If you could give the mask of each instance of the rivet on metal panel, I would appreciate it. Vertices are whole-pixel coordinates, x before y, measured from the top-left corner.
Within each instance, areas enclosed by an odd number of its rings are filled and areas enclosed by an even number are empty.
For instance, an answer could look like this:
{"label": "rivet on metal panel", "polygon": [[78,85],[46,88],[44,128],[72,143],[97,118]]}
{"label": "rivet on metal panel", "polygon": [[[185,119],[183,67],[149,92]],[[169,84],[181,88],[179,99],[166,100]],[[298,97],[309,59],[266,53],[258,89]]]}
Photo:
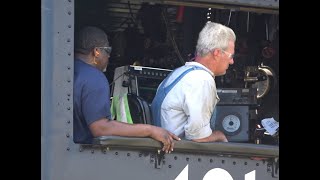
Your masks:
{"label": "rivet on metal panel", "polygon": [[210,159],[210,163],[214,162],[213,161],[213,159]]}
{"label": "rivet on metal panel", "polygon": [[67,147],[67,151],[70,151],[70,149],[71,148]]}
{"label": "rivet on metal panel", "polygon": [[171,166],[173,165],[168,165],[169,168],[173,167]]}
{"label": "rivet on metal panel", "polygon": [[92,155],[94,152],[94,150],[91,150]]}
{"label": "rivet on metal panel", "polygon": [[139,153],[139,157],[142,157],[142,153]]}
{"label": "rivet on metal panel", "polygon": [[68,24],[68,28],[71,28],[73,26],[69,25]]}
{"label": "rivet on metal panel", "polygon": [[72,80],[67,80],[68,83],[72,82],[70,81]]}
{"label": "rivet on metal panel", "polygon": [[71,2],[71,0],[69,0],[67,1]]}
{"label": "rivet on metal panel", "polygon": [[130,153],[127,153],[127,156],[130,156]]}
{"label": "rivet on metal panel", "polygon": [[68,14],[71,15],[71,11],[68,11]]}
{"label": "rivet on metal panel", "polygon": [[67,110],[70,110],[72,108],[68,107]]}
{"label": "rivet on metal panel", "polygon": [[69,52],[68,55],[71,56],[71,52]]}
{"label": "rivet on metal panel", "polygon": [[67,123],[70,124],[70,120],[68,120]]}
{"label": "rivet on metal panel", "polygon": [[225,160],[222,160],[223,165],[225,162]]}
{"label": "rivet on metal panel", "polygon": [[68,134],[67,132],[66,137],[69,138],[70,136],[69,132]]}
{"label": "rivet on metal panel", "polygon": [[118,152],[115,152],[115,155],[118,155]]}
{"label": "rivet on metal panel", "polygon": [[177,160],[177,156],[174,156],[174,160]]}
{"label": "rivet on metal panel", "polygon": [[236,162],[234,160],[233,165],[236,165]]}
{"label": "rivet on metal panel", "polygon": [[69,37],[67,40],[67,42],[70,42],[71,41]]}
{"label": "rivet on metal panel", "polygon": [[267,172],[271,172],[271,165],[268,165],[267,168]]}
{"label": "rivet on metal panel", "polygon": [[259,166],[259,163],[256,163],[256,166]]}
{"label": "rivet on metal panel", "polygon": [[244,162],[244,165],[247,165],[247,162]]}
{"label": "rivet on metal panel", "polygon": [[70,97],[72,95],[69,93],[66,95]]}
{"label": "rivet on metal panel", "polygon": [[79,152],[82,152],[83,150],[83,148],[81,146],[79,149]]}
{"label": "rivet on metal panel", "polygon": [[201,158],[198,158],[198,162],[201,162]]}

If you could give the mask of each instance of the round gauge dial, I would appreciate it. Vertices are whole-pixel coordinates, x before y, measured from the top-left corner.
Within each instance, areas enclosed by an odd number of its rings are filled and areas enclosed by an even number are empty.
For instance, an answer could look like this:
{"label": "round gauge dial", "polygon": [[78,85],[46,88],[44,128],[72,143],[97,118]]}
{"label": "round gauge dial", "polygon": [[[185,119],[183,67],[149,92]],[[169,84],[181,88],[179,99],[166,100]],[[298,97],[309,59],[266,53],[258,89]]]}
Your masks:
{"label": "round gauge dial", "polygon": [[261,98],[267,94],[270,88],[270,80],[267,74],[266,75],[263,71],[259,71],[259,78],[258,76],[259,81],[255,82],[252,86],[253,88],[257,88],[257,98]]}
{"label": "round gauge dial", "polygon": [[240,128],[241,123],[239,117],[235,115],[230,114],[230,115],[225,116],[222,121],[222,126],[225,132],[229,135],[231,135],[237,132]]}
{"label": "round gauge dial", "polygon": [[273,72],[270,67],[264,66],[266,67],[259,67],[258,70],[258,81],[253,84],[252,86],[253,88],[257,88],[257,97],[258,99],[263,97],[269,92],[274,76]]}

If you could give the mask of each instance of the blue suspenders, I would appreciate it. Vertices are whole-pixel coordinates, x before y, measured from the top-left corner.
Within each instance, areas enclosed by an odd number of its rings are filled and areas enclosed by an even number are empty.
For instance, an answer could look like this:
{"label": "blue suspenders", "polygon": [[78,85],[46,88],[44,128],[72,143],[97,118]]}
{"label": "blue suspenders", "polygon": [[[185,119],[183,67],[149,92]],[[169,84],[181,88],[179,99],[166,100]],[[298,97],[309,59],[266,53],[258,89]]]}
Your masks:
{"label": "blue suspenders", "polygon": [[179,75],[171,84],[166,87],[164,87],[164,86],[169,78],[172,74],[173,72],[162,82],[158,89],[154,99],[153,100],[151,106],[152,115],[153,119],[153,124],[159,127],[161,127],[161,116],[160,118],[161,112],[161,107],[162,103],[166,96],[170,91],[176,84],[176,83],[180,81],[182,77],[183,77],[189,72],[193,70],[203,70],[207,71],[203,68],[198,66],[192,66],[192,67],[188,69]]}

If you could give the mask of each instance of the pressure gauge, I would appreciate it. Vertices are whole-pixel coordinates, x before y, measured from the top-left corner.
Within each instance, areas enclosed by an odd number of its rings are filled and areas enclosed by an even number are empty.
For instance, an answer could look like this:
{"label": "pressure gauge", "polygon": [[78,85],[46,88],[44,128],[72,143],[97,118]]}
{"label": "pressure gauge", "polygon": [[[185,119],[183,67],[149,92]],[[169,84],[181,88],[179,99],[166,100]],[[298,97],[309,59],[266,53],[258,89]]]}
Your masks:
{"label": "pressure gauge", "polygon": [[253,70],[249,70],[247,76],[248,76],[252,73],[253,73],[255,77],[246,77],[245,81],[251,81],[252,83],[252,88],[256,88],[257,90],[257,98],[259,99],[265,96],[269,91],[271,87],[275,87],[276,83],[277,85],[277,80],[275,76],[276,76],[274,72],[270,67],[261,65],[257,69]]}
{"label": "pressure gauge", "polygon": [[222,121],[222,125],[223,129],[227,135],[235,135],[240,129],[241,122],[238,116],[234,115],[235,114],[232,114],[225,116]]}
{"label": "pressure gauge", "polygon": [[269,92],[271,84],[270,80],[270,76],[274,76],[273,75],[269,69],[265,68],[263,68],[259,67],[259,78],[258,76],[259,81],[255,82],[252,86],[253,88],[257,88],[257,98],[261,98],[263,97]]}

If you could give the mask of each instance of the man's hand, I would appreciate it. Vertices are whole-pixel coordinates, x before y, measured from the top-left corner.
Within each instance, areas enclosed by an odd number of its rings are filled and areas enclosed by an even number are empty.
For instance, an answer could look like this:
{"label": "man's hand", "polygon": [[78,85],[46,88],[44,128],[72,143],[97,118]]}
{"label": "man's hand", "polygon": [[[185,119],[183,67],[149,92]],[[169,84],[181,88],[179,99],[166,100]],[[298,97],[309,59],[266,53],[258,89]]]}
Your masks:
{"label": "man's hand", "polygon": [[229,141],[227,139],[223,132],[219,131],[220,130],[216,130],[212,132],[212,135],[217,139],[214,141],[227,142]]}
{"label": "man's hand", "polygon": [[217,130],[213,131],[211,135],[207,137],[199,139],[192,139],[193,141],[198,142],[228,142],[228,141],[226,137],[223,132],[219,131],[220,130]]}
{"label": "man's hand", "polygon": [[161,149],[167,153],[171,153],[172,150],[173,152],[174,144],[174,140],[182,140],[174,134],[164,129],[159,127],[153,126],[151,136],[150,134],[151,138],[152,138],[159,141],[163,143],[163,148]]}

